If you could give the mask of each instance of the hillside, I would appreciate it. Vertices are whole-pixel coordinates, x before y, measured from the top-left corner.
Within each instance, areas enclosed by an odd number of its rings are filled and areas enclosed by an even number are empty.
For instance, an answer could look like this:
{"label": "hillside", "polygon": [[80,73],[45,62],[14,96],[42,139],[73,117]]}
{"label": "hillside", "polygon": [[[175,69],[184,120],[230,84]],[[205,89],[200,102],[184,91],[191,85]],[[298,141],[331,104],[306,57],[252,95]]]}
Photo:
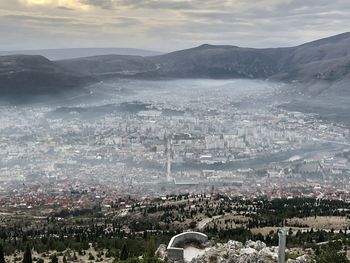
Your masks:
{"label": "hillside", "polygon": [[94,56],[83,58],[74,59],[57,61],[57,64],[73,72],[81,74],[89,75],[93,75],[101,77],[109,77],[123,75],[134,75],[138,73],[152,71],[156,70],[156,65],[150,60],[144,57],[138,56],[107,55],[101,56]]}
{"label": "hillside", "polygon": [[91,78],[82,76],[78,74],[69,71],[41,56],[14,55],[12,56],[4,56],[0,57],[0,95],[31,95],[58,92],[63,89],[76,87],[87,83],[92,80]]}
{"label": "hillside", "polygon": [[159,74],[163,76],[176,77],[199,77],[222,78],[266,78],[278,72],[278,63],[275,62],[288,50],[282,48],[278,49],[260,49],[242,48],[234,46],[216,46],[207,44],[194,48],[175,52],[159,56],[151,57],[150,60],[159,65]]}
{"label": "hillside", "polygon": [[303,82],[307,82],[314,80],[339,81],[350,73],[350,32],[335,36],[307,43],[296,47],[284,48],[260,49],[242,48],[234,46],[222,46],[204,45],[194,48],[175,52],[159,56],[151,57],[152,61],[160,66],[158,74],[162,76],[177,77],[202,77],[225,78],[272,78],[277,80],[290,81],[297,80]]}

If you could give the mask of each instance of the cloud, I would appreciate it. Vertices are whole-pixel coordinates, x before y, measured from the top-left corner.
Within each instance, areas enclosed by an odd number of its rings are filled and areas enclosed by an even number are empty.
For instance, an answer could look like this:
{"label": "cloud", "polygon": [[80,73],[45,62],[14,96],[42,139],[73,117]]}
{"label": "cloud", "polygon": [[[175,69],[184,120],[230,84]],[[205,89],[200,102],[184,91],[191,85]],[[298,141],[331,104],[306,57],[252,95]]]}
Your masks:
{"label": "cloud", "polygon": [[191,9],[195,7],[192,1],[179,1],[173,0],[175,1],[170,1],[164,0],[166,1],[156,0],[138,0],[140,1],[134,0],[120,0],[118,1],[114,1],[116,2],[120,5],[128,6],[133,8],[137,8],[158,9],[167,9],[176,10]]}
{"label": "cloud", "polygon": [[71,8],[63,6],[58,6],[55,8],[67,11],[73,11],[76,9],[72,8]]}
{"label": "cloud", "polygon": [[0,49],[9,48],[9,43],[14,43],[25,46],[30,44],[34,47],[42,48],[55,46],[109,46],[147,48],[167,51],[190,47],[204,43],[223,44],[229,44],[242,46],[261,47],[291,46],[315,39],[343,32],[348,30],[347,26],[350,22],[350,0],[344,0],[197,0],[0,0],[0,34],[6,38],[0,45]]}
{"label": "cloud", "polygon": [[170,0],[80,0],[80,3],[87,5],[98,7],[105,9],[111,9],[119,7],[123,7],[141,9],[170,9],[174,10],[189,9],[194,8],[192,1]]}
{"label": "cloud", "polygon": [[79,2],[85,5],[88,5],[102,8],[103,9],[112,9],[114,7],[115,1],[111,0],[80,0]]}
{"label": "cloud", "polygon": [[36,7],[53,7],[57,8],[58,7],[62,8],[71,9],[87,10],[88,7],[82,3],[78,0],[19,0],[20,2],[21,3],[29,7],[35,8]]}
{"label": "cloud", "polygon": [[4,15],[6,16],[1,16],[1,20],[5,21],[7,20],[11,22],[15,22],[28,23],[32,22],[45,23],[52,23],[57,24],[70,22],[73,21],[69,18],[56,17],[44,16],[36,17],[38,16],[22,15]]}

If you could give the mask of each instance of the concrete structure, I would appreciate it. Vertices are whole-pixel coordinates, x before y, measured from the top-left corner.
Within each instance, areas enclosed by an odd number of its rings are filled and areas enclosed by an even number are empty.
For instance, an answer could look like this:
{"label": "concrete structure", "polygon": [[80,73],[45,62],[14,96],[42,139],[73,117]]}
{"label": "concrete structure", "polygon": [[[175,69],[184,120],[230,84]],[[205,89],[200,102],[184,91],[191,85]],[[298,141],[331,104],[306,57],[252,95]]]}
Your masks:
{"label": "concrete structure", "polygon": [[280,230],[278,234],[279,238],[278,258],[278,263],[285,263],[285,256],[286,242],[286,238],[288,234],[289,233],[285,230]]}
{"label": "concrete structure", "polygon": [[167,247],[167,255],[169,260],[176,261],[174,260],[183,261],[184,259],[184,251],[183,247],[186,243],[195,242],[201,244],[205,243],[209,240],[208,239],[207,235],[204,234],[199,232],[185,232],[171,238],[171,239]]}
{"label": "concrete structure", "polygon": [[167,142],[167,176],[166,178],[169,183],[171,180],[171,145],[172,143],[171,139],[168,139]]}

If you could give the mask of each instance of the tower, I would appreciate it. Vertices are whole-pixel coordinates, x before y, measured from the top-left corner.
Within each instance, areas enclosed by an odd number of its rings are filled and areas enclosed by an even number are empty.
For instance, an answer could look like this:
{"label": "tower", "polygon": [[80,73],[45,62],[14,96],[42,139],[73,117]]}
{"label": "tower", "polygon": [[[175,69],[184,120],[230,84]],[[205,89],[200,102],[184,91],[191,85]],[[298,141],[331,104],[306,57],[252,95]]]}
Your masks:
{"label": "tower", "polygon": [[278,233],[279,239],[278,256],[278,263],[285,263],[285,256],[286,242],[286,238],[288,234],[289,233],[285,230],[280,230]]}
{"label": "tower", "polygon": [[169,183],[171,180],[171,142],[172,144],[171,139],[168,138],[167,141],[167,170],[166,179]]}

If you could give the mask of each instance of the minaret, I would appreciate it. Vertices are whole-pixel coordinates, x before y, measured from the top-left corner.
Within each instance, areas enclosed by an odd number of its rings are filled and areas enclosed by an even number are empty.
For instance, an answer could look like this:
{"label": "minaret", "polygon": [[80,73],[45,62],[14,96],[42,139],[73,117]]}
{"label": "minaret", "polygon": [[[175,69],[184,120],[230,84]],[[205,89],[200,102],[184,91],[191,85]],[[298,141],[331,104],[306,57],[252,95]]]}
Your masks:
{"label": "minaret", "polygon": [[278,263],[285,263],[285,258],[286,242],[286,238],[288,234],[289,233],[285,230],[280,230],[278,233],[279,239],[278,256]]}
{"label": "minaret", "polygon": [[168,138],[167,141],[167,172],[166,179],[169,183],[171,180],[171,139]]}

